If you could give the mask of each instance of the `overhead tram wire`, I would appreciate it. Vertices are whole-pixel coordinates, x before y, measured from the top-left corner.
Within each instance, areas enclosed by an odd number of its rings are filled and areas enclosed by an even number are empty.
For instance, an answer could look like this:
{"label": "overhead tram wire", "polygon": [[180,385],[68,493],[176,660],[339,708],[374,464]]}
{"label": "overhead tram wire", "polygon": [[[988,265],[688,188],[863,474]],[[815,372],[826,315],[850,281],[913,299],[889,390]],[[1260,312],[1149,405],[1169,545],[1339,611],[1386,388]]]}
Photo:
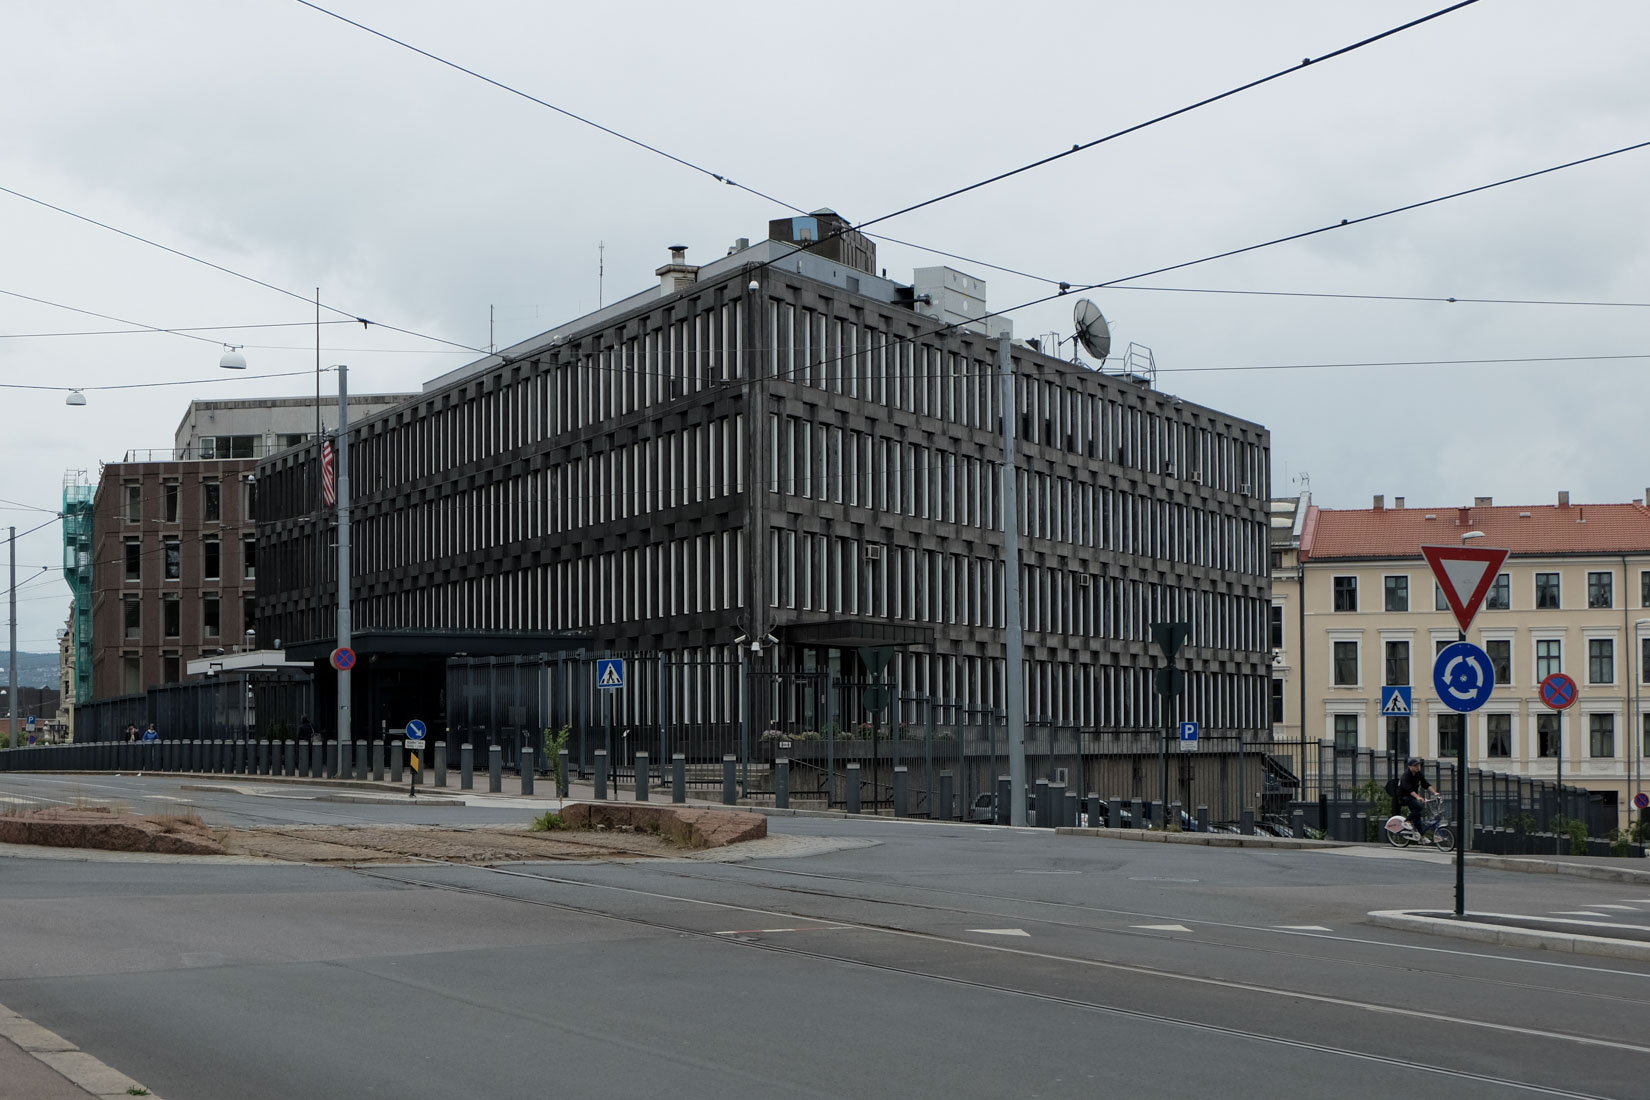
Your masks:
{"label": "overhead tram wire", "polygon": [[1310,67],[1351,53],[1380,41],[1475,4],[1479,0],[1463,0],[1457,3],[1337,49],[1316,58],[1304,58],[1300,63],[1123,129],[977,182],[907,206],[854,226],[857,230],[916,211],[1048,164],[1231,97]]}
{"label": "overhead tram wire", "polygon": [[[1056,293],[1043,296],[969,319],[968,323],[975,323],[1055,300],[1071,293],[1113,288],[1124,289],[1119,285],[1135,280],[1191,267],[1362,224],[1531,179],[1649,147],[1649,140],[1480,185],[1377,212],[1222,252],[1105,281],[1073,286],[1062,284]],[[957,328],[962,322],[952,322],[936,332]]]}
{"label": "overhead tram wire", "polygon": [[[810,251],[848,231],[861,231],[871,226],[1031,170],[1204,107],[1313,66],[1343,56],[1479,2],[1475,0],[1464,0],[1314,58],[1304,58],[1301,63],[1115,132],[952,191],[801,244],[799,251]],[[799,214],[807,213],[803,208],[737,182],[719,173],[555,104],[316,4],[311,0],[295,0],[306,7],[538,105],[695,171]],[[872,234],[880,239],[950,258],[962,257],[908,241]],[[987,263],[983,266],[1063,286],[1067,284]],[[788,256],[761,262],[762,269]]]}
{"label": "overhead tram wire", "polygon": [[[0,192],[13,196],[202,265],[314,306],[316,302],[314,298],[296,293],[268,282],[87,216],[5,186],[0,184]],[[321,301],[320,306],[364,326],[372,326],[478,353],[485,353],[483,349],[363,317],[351,311]]]}

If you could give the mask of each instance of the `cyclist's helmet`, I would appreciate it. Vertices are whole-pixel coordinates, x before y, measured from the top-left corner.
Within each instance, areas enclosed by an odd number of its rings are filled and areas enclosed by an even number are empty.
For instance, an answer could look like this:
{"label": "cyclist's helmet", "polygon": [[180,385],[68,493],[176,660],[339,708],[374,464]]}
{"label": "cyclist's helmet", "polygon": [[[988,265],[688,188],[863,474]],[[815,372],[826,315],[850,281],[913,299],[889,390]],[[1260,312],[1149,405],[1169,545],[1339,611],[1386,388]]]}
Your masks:
{"label": "cyclist's helmet", "polygon": [[1425,760],[1418,756],[1410,756],[1406,762],[1408,766],[1424,766]]}

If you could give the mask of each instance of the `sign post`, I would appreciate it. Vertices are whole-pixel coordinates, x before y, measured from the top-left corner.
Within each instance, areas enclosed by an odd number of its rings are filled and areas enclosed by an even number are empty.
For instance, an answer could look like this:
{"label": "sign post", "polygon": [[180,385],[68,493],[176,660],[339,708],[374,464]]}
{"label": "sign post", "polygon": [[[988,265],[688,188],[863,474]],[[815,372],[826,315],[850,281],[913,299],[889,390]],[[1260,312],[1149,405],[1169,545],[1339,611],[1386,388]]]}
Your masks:
{"label": "sign post", "polygon": [[[1434,686],[1445,705],[1463,715],[1479,709],[1489,698],[1494,686],[1493,668],[1486,653],[1466,640],[1469,627],[1490,591],[1510,551],[1505,548],[1423,545],[1421,550],[1459,626],[1459,641],[1441,651],[1434,665]],[[1464,916],[1464,884],[1465,850],[1472,840],[1466,817],[1469,798],[1467,723],[1463,717],[1457,755],[1457,822],[1455,916]]]}
{"label": "sign post", "polygon": [[406,742],[410,775],[409,786],[409,798],[416,798],[416,789],[420,766],[420,758],[418,754],[424,750],[427,727],[421,720],[409,719],[404,730]]}
{"label": "sign post", "polygon": [[1559,671],[1541,680],[1540,693],[1543,704],[1556,712],[1559,728],[1556,761],[1556,784],[1559,789],[1559,796],[1562,801],[1562,765],[1564,749],[1563,731],[1564,719],[1563,711],[1574,705],[1578,698],[1578,688],[1573,678]]}
{"label": "sign post", "polygon": [[1161,799],[1159,810],[1160,828],[1167,828],[1166,812],[1169,799],[1168,744],[1173,737],[1174,723],[1172,700],[1184,691],[1185,674],[1174,666],[1174,657],[1190,635],[1190,624],[1185,622],[1163,622],[1151,625],[1151,634],[1154,643],[1164,655],[1164,664],[1157,670],[1155,688],[1162,697],[1163,719],[1163,736],[1160,753]]}

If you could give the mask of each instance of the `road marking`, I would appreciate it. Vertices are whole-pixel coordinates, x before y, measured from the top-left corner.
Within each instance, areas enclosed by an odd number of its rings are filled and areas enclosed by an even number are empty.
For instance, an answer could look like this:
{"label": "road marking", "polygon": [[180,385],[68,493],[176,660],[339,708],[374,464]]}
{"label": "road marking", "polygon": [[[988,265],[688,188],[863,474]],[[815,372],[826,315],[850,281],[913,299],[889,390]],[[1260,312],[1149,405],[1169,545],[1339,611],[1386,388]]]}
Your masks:
{"label": "road marking", "polygon": [[1034,870],[1018,869],[1013,873],[1028,874],[1051,875],[1078,875],[1083,873],[1079,871],[1065,870]]}
{"label": "road marking", "polygon": [[1021,929],[1015,928],[1007,928],[1005,929],[965,929],[965,931],[973,933],[1009,936],[1029,937],[1029,933]]}
{"label": "road marking", "polygon": [[1628,905],[1606,904],[1597,904],[1592,908],[1599,909],[1623,910],[1630,911],[1637,911],[1636,907]]}
{"label": "road marking", "polygon": [[1299,925],[1295,926],[1274,926],[1278,929],[1284,930],[1328,932],[1333,930],[1328,927],[1315,925]]}
{"label": "road marking", "polygon": [[1168,931],[1189,932],[1192,930],[1182,924],[1157,924],[1153,925],[1133,925],[1132,927],[1139,929]]}
{"label": "road marking", "polygon": [[1607,914],[1589,911],[1550,911],[1548,915],[1573,915],[1580,916],[1603,917]]}

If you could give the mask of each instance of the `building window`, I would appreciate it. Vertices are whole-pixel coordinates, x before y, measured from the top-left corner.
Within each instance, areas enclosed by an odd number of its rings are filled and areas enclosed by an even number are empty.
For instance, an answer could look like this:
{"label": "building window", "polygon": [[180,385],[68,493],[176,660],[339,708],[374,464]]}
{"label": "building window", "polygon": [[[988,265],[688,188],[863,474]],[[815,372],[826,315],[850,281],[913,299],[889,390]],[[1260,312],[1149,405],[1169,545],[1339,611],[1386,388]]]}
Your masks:
{"label": "building window", "polygon": [[1490,610],[1510,610],[1510,574],[1500,573],[1492,584],[1486,596],[1485,607]]}
{"label": "building window", "polygon": [[163,552],[164,580],[179,580],[181,576],[181,559],[180,542],[175,539],[165,539],[163,543]]}
{"label": "building window", "polygon": [[243,539],[243,579],[251,580],[256,578],[256,542],[254,538],[248,537]]}
{"label": "building window", "polygon": [[1534,574],[1536,587],[1535,602],[1536,609],[1559,609],[1561,605],[1560,596],[1560,575],[1555,572]]}
{"label": "building window", "polygon": [[167,654],[163,656],[163,683],[176,683],[181,681],[181,661],[178,655]]}
{"label": "building window", "polygon": [[1280,678],[1271,678],[1271,694],[1270,721],[1274,724],[1282,724],[1285,720],[1285,681]]}
{"label": "building window", "polygon": [[1613,573],[1606,571],[1601,572],[1589,572],[1587,581],[1588,607],[1592,609],[1609,609],[1613,607]]}
{"label": "building window", "polygon": [[215,594],[207,594],[202,596],[203,621],[203,635],[208,638],[217,638],[220,634],[220,597]]}
{"label": "building window", "polygon": [[1408,757],[1410,750],[1410,720],[1405,717],[1388,717],[1386,721],[1386,748],[1388,752],[1400,757]]}
{"label": "building window", "polygon": [[176,638],[180,636],[181,602],[175,595],[163,600],[163,633],[166,638]]}
{"label": "building window", "polygon": [[1444,593],[1441,587],[1435,583],[1435,611],[1450,611],[1452,610]]}
{"label": "building window", "polygon": [[1464,715],[1457,713],[1439,714],[1438,721],[1439,755],[1443,757],[1458,757],[1462,740],[1465,721]]}
{"label": "building window", "polygon": [[1335,746],[1337,751],[1346,752],[1355,751],[1358,747],[1358,714],[1336,714],[1333,723]]}
{"label": "building window", "polygon": [[203,483],[203,522],[221,522],[221,483],[217,481],[208,481]]}
{"label": "building window", "polygon": [[1641,579],[1641,599],[1640,603],[1641,607],[1650,608],[1650,570],[1642,570],[1640,575]]}
{"label": "building window", "polygon": [[1487,755],[1491,757],[1511,757],[1511,726],[1512,716],[1508,714],[1490,714],[1485,717],[1488,741]]}
{"label": "building window", "polygon": [[1270,646],[1275,649],[1281,649],[1284,644],[1284,609],[1282,605],[1272,604],[1270,610]]}
{"label": "building window", "polygon": [[1409,608],[1409,578],[1405,576],[1388,576],[1384,577],[1385,612],[1407,612]]}
{"label": "building window", "polygon": [[1562,641],[1555,639],[1541,639],[1536,641],[1536,663],[1535,678],[1538,683],[1549,676],[1562,671]]}
{"label": "building window", "polygon": [[1410,685],[1410,644],[1406,641],[1388,641],[1385,645],[1385,685]]}
{"label": "building window", "polygon": [[1334,641],[1333,646],[1333,682],[1335,686],[1355,686],[1358,682],[1358,644],[1354,641]]}
{"label": "building window", "polygon": [[[254,635],[256,629],[255,596],[246,594],[243,598],[243,632],[248,635]],[[255,638],[247,637],[247,644],[251,647],[255,646]]]}
{"label": "building window", "polygon": [[124,500],[123,505],[123,519],[129,523],[137,523],[141,521],[141,485],[136,482],[128,482],[123,485]]}
{"label": "building window", "polygon": [[1561,715],[1556,713],[1538,713],[1536,717],[1536,727],[1539,756],[1546,758],[1555,758],[1560,755],[1561,745]]}
{"label": "building window", "polygon": [[124,577],[126,581],[141,581],[141,543],[135,539],[127,539],[124,544]]}
{"label": "building window", "polygon": [[1595,713],[1588,715],[1589,735],[1589,755],[1595,758],[1613,758],[1615,754],[1614,731],[1614,715],[1607,713]]}
{"label": "building window", "polygon": [[128,597],[122,600],[123,611],[124,637],[129,640],[141,640],[141,603],[137,597]]}
{"label": "building window", "polygon": [[1641,638],[1641,682],[1650,684],[1650,637]]}
{"label": "building window", "polygon": [[1650,753],[1650,714],[1641,714],[1641,743],[1640,760]]}
{"label": "building window", "polygon": [[175,523],[179,521],[180,484],[175,481],[169,481],[163,484],[164,522]]}
{"label": "building window", "polygon": [[1333,580],[1333,611],[1338,612],[1357,612],[1357,576],[1335,576]]}
{"label": "building window", "polygon": [[221,542],[217,539],[204,539],[203,544],[203,579],[210,580],[221,579]]}
{"label": "building window", "polygon": [[122,660],[122,694],[129,695],[140,694],[144,689],[141,674],[141,658],[136,655],[123,655]]}
{"label": "building window", "polygon": [[1588,639],[1588,650],[1589,682],[1595,684],[1614,684],[1613,665],[1613,639]]}
{"label": "building window", "polygon": [[1485,642],[1486,655],[1490,658],[1494,683],[1498,686],[1504,686],[1512,683],[1511,654],[1511,641],[1507,639],[1490,639]]}

